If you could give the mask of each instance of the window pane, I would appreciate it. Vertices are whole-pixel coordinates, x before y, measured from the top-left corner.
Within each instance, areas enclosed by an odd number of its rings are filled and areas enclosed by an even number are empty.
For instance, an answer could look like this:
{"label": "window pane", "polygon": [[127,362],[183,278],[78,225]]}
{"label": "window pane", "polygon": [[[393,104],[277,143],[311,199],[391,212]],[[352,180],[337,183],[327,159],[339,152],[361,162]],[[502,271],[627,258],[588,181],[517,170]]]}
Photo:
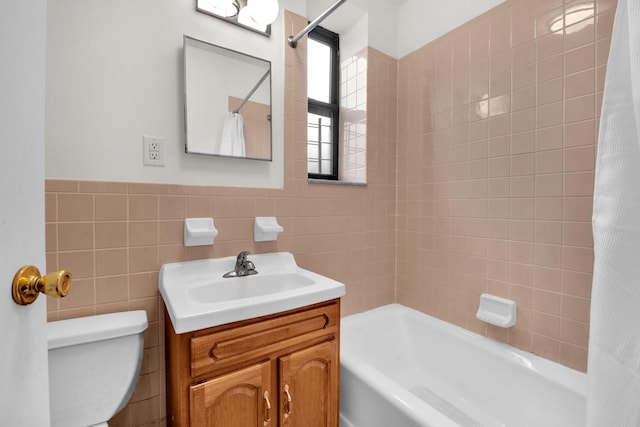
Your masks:
{"label": "window pane", "polygon": [[323,143],[321,146],[321,155],[323,159],[331,159],[332,155],[332,145],[327,143]]}
{"label": "window pane", "polygon": [[330,99],[331,56],[331,49],[329,46],[309,38],[307,46],[308,52],[308,64],[307,68],[308,72],[308,97],[324,102],[329,103]]}
{"label": "window pane", "polygon": [[331,137],[332,133],[332,121],[330,117],[312,113],[308,113],[308,122],[307,129],[308,139],[307,143],[308,173],[332,175],[333,173],[332,167],[333,163],[333,158],[332,141]]}
{"label": "window pane", "polygon": [[308,173],[312,173],[317,174],[319,173],[319,169],[318,167],[319,165],[317,161],[309,160],[308,163]]}

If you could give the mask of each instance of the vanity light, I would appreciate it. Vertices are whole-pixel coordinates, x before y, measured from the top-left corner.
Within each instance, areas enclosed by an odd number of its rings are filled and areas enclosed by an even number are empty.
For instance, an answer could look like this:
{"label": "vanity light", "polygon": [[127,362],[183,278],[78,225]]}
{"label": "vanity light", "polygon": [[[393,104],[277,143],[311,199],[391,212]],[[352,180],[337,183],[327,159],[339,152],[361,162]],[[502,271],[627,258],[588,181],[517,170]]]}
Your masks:
{"label": "vanity light", "polygon": [[240,9],[240,6],[237,0],[205,0],[203,5],[208,11],[216,14],[223,17],[233,17],[237,15]]}
{"label": "vanity light", "polygon": [[242,24],[256,29],[260,31],[266,31],[267,26],[274,22],[277,18],[279,11],[279,5],[277,0],[248,0],[246,6],[241,9],[238,18],[238,22]]}
{"label": "vanity light", "polygon": [[266,26],[274,22],[278,16],[279,10],[279,5],[277,0],[248,0],[247,5],[251,18],[259,24]]}
{"label": "vanity light", "polygon": [[196,10],[206,14],[243,27],[270,37],[271,31],[270,25],[277,19],[280,7],[278,0],[196,0]]}
{"label": "vanity light", "polygon": [[238,15],[238,23],[252,28],[262,32],[265,32],[267,28],[267,25],[259,24],[252,16],[251,11],[249,6],[245,6],[245,7],[241,9],[240,13]]}

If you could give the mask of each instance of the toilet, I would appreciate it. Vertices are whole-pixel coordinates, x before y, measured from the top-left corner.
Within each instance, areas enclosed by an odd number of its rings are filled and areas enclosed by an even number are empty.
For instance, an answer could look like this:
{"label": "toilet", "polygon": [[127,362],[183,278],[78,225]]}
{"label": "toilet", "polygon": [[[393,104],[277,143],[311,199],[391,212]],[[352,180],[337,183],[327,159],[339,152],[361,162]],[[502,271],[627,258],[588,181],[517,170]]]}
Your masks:
{"label": "toilet", "polygon": [[148,325],[146,311],[139,310],[78,318],[47,323],[50,406],[52,427],[107,427],[107,421],[125,407],[136,387],[142,362],[144,345],[144,333]]}

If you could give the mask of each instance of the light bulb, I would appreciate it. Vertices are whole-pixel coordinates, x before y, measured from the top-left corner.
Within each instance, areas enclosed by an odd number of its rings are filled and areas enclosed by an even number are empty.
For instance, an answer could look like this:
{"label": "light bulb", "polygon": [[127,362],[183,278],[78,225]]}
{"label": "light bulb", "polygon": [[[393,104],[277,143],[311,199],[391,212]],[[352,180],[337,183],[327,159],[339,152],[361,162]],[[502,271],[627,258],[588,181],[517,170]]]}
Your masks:
{"label": "light bulb", "polygon": [[252,16],[251,11],[251,7],[246,6],[243,7],[238,15],[238,23],[255,29],[262,32],[266,32],[267,26],[266,24],[261,24],[255,21]]}
{"label": "light bulb", "polygon": [[277,0],[248,0],[247,7],[249,7],[251,16],[253,20],[260,24],[264,25],[268,25],[274,22],[278,16],[279,10],[279,5]]}

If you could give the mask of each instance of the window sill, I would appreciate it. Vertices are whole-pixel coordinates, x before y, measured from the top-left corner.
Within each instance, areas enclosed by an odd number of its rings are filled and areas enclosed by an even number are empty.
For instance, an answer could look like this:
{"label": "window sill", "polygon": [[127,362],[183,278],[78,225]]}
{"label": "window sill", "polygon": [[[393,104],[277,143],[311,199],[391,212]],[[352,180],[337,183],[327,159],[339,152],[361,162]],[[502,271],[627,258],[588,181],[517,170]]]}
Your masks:
{"label": "window sill", "polygon": [[312,178],[308,178],[308,183],[311,184],[317,184],[340,185],[349,186],[366,187],[367,183],[347,181],[333,180],[320,179]]}

